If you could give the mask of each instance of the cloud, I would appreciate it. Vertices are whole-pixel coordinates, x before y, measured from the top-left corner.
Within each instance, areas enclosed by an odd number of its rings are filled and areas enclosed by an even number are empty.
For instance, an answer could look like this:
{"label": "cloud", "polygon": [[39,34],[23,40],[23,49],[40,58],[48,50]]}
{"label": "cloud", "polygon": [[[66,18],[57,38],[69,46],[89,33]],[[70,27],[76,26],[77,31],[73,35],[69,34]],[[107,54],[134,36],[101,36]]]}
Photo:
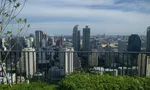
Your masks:
{"label": "cloud", "polygon": [[[142,32],[144,32],[148,25],[149,25],[150,21],[149,19],[150,15],[148,12],[150,9],[149,2],[145,2],[145,0],[140,1],[138,0],[133,0],[132,2],[129,0],[124,0],[126,1],[120,0],[37,0],[28,0],[24,9],[19,16],[23,17],[27,17],[32,26],[30,29],[32,33],[35,29],[40,29],[46,30],[47,33],[62,34],[72,34],[72,27],[77,24],[79,24],[81,28],[81,30],[86,25],[90,25],[92,34],[102,33],[106,32],[110,34],[127,34],[134,33],[145,34]],[[60,30],[62,30],[65,32],[60,32]]]}

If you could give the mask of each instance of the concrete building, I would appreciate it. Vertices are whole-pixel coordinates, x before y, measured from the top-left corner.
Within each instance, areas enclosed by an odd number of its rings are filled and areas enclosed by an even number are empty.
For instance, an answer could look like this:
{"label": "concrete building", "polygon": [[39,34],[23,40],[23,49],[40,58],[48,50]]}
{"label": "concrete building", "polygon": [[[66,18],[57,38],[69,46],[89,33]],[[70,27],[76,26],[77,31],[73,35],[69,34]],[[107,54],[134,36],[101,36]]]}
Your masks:
{"label": "concrete building", "polygon": [[83,27],[83,50],[86,51],[90,51],[90,29],[87,25],[84,29]]}
{"label": "concrete building", "polygon": [[26,73],[26,77],[29,78],[33,76],[33,75],[36,71],[36,53],[34,48],[24,48],[22,51],[21,57],[21,61],[18,62],[18,71],[22,73]]}
{"label": "concrete building", "polygon": [[63,46],[64,44],[64,36],[62,36],[64,35],[60,36],[60,45]]}
{"label": "concrete building", "polygon": [[70,47],[71,48],[63,48],[61,47],[59,51],[60,51],[59,54],[60,65],[60,69],[64,69],[64,73],[67,74],[71,73],[72,71],[73,73],[73,55],[74,49]]}
{"label": "concrete building", "polygon": [[48,75],[50,80],[53,81],[57,81],[61,79],[60,69],[58,67],[54,66],[50,68],[49,71],[49,75]]}
{"label": "concrete building", "polygon": [[118,43],[118,51],[127,51],[127,41],[123,40],[119,40]]}
{"label": "concrete building", "polygon": [[141,40],[139,36],[140,35],[135,34],[131,34],[131,36],[129,36],[128,43],[127,51],[128,50],[129,51],[136,52],[140,52],[141,50]]}
{"label": "concrete building", "polygon": [[138,57],[138,62],[137,63],[139,68],[138,71],[138,75],[141,76],[145,76],[146,72],[145,74],[146,70],[145,71],[146,65],[145,67],[146,63],[145,60],[146,62],[146,54],[139,54]]}
{"label": "concrete building", "polygon": [[23,38],[25,39],[25,47],[30,48],[28,47],[33,47],[34,45],[33,46],[34,42],[34,38],[32,37]]}
{"label": "concrete building", "polygon": [[[149,52],[150,52],[150,25],[147,29],[147,33],[146,44],[146,51]],[[150,54],[147,55],[150,56]]]}
{"label": "concrete building", "polygon": [[111,73],[115,76],[118,76],[118,69],[113,69],[100,67],[94,67],[89,71],[92,73],[99,73],[100,74]]}
{"label": "concrete building", "polygon": [[[51,56],[53,53],[51,51],[47,52],[49,51],[46,51],[51,49],[40,48],[37,54],[38,54],[37,59],[38,68],[40,71],[44,71],[42,70],[47,69],[50,63],[50,61],[52,57]],[[51,53],[50,54],[50,52],[51,52]]]}
{"label": "concrete building", "polygon": [[81,59],[79,58],[77,53],[74,53],[73,56],[73,67],[76,68],[80,68],[81,66]]}
{"label": "concrete building", "polygon": [[2,47],[2,50],[6,51],[7,49],[5,45],[6,45],[6,41],[5,38],[2,38],[2,43],[1,41],[2,45],[1,43]]}
{"label": "concrete building", "polygon": [[137,61],[138,65],[138,75],[141,76],[145,76],[145,75],[149,77],[150,75],[150,56],[146,56],[146,54],[139,54],[138,57],[138,63]]}
{"label": "concrete building", "polygon": [[91,49],[98,49],[98,40],[95,39],[90,42]]}
{"label": "concrete building", "polygon": [[54,38],[55,37],[51,35],[48,39],[48,46],[50,46],[54,45],[55,41]]}
{"label": "concrete building", "polygon": [[73,40],[72,43],[73,41],[73,46],[75,51],[80,51],[80,31],[78,29],[78,25],[74,26],[73,31],[73,33],[72,37],[73,35],[72,40]]}
{"label": "concrete building", "polygon": [[133,52],[137,52],[135,53],[130,53],[130,57],[131,55],[130,60],[130,65],[134,66],[138,63],[136,63],[138,56],[138,55],[141,50],[141,41],[140,37],[136,34],[131,34],[131,36],[129,36],[128,43],[127,51]]}
{"label": "concrete building", "polygon": [[98,51],[99,50],[95,49],[90,50],[92,51],[91,55],[89,55],[88,59],[88,63],[90,67],[93,67],[98,65]]}
{"label": "concrete building", "polygon": [[35,42],[36,48],[41,48],[42,47],[42,43],[43,33],[41,30],[37,30],[36,32],[35,30]]}
{"label": "concrete building", "polygon": [[147,57],[146,68],[146,76],[150,77],[150,56]]}
{"label": "concrete building", "polygon": [[46,48],[47,46],[47,36],[43,31],[42,40],[42,48]]}
{"label": "concrete building", "polygon": [[[7,80],[4,74],[4,69],[6,72],[6,65],[7,64],[3,63],[3,70],[1,66],[0,67],[0,84],[8,84]],[[7,77],[8,77],[10,83],[12,83],[12,84],[16,82],[16,74],[14,73],[7,73]]]}
{"label": "concrete building", "polygon": [[122,75],[133,76],[137,75],[138,73],[137,74],[138,67],[134,66],[130,67],[118,67],[118,75]]}

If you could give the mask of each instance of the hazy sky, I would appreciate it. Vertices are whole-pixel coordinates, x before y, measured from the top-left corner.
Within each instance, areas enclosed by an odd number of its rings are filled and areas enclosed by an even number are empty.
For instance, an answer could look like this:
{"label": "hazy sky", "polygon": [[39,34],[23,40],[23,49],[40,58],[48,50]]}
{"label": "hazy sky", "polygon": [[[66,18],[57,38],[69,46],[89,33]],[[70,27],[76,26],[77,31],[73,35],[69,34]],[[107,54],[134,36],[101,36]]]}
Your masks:
{"label": "hazy sky", "polygon": [[79,25],[79,29],[82,33],[82,29],[87,25],[91,28],[91,34],[104,34],[102,33],[111,34],[129,34],[133,33],[142,34],[146,34],[146,30],[147,28],[150,24],[150,0],[28,0],[23,10],[20,15],[21,17],[28,18],[28,20],[31,25],[31,27],[29,33],[34,31],[38,29],[40,29],[46,32],[47,34],[52,35],[58,35],[62,34],[67,35],[71,35],[73,27],[77,24]]}

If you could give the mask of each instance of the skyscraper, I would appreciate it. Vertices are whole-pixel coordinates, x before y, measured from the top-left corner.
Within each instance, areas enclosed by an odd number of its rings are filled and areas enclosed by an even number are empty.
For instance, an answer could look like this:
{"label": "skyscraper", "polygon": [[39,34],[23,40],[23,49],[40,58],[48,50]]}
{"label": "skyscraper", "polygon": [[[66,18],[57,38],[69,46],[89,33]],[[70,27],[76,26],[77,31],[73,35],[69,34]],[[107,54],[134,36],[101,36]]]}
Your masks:
{"label": "skyscraper", "polygon": [[136,34],[131,34],[131,36],[129,36],[128,43],[128,45],[127,50],[131,52],[135,52],[137,53],[132,53],[130,54],[131,56],[129,62],[128,60],[128,64],[133,66],[137,64],[136,61],[138,57],[139,52],[138,54],[139,51],[140,53],[141,49],[141,41],[140,37]]}
{"label": "skyscraper", "polygon": [[63,46],[64,44],[64,38],[63,34],[60,38],[60,45]]}
{"label": "skyscraper", "polygon": [[80,31],[78,29],[78,25],[76,25],[75,27],[74,25],[73,32],[73,39],[72,37],[73,42],[73,46],[75,51],[79,51],[80,49]]}
{"label": "skyscraper", "polygon": [[93,67],[98,65],[98,50],[96,49],[91,49],[92,52],[90,56],[89,54],[88,61],[88,63],[90,67]]}
{"label": "skyscraper", "polygon": [[74,51],[72,47],[64,48],[61,47],[59,51],[61,51],[59,53],[60,67],[62,69],[64,69],[64,73],[67,74],[73,72],[73,53]]}
{"label": "skyscraper", "polygon": [[[147,39],[146,47],[146,51],[149,52],[150,52],[150,25],[147,29],[147,37],[146,41]],[[150,54],[147,55],[150,56]]]}
{"label": "skyscraper", "polygon": [[48,39],[48,46],[50,46],[54,45],[54,36],[50,36]]}
{"label": "skyscraper", "polygon": [[47,36],[43,31],[42,38],[42,48],[46,48],[47,46]]}
{"label": "skyscraper", "polygon": [[41,48],[42,46],[42,44],[43,32],[39,30],[38,30],[36,31],[35,32],[35,40],[36,48]]}
{"label": "skyscraper", "polygon": [[127,51],[127,41],[123,40],[119,40],[118,43],[118,51]]}
{"label": "skyscraper", "polygon": [[21,54],[21,59],[18,63],[19,69],[18,68],[19,72],[20,72],[24,73],[25,71],[26,77],[30,78],[28,77],[31,76],[31,78],[36,71],[36,53],[34,48],[28,47],[30,48],[25,48],[21,51],[23,51]]}
{"label": "skyscraper", "polygon": [[87,25],[84,29],[83,27],[83,50],[86,51],[90,51],[90,27],[89,29]]}
{"label": "skyscraper", "polygon": [[141,50],[141,41],[140,37],[136,34],[131,34],[131,36],[129,36],[128,43],[127,51],[128,50],[129,51],[136,52],[140,52]]}

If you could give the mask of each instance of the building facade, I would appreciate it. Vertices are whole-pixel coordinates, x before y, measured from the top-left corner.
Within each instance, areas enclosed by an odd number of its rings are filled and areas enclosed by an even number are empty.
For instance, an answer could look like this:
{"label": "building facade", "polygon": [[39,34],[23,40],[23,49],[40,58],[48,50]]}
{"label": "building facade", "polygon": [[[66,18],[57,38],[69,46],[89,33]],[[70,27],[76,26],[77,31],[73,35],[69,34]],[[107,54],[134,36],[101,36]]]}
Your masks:
{"label": "building facade", "polygon": [[84,29],[83,27],[83,51],[90,51],[90,29],[87,25]]}
{"label": "building facade", "polygon": [[131,34],[131,36],[129,36],[128,43],[127,51],[128,50],[129,51],[136,52],[140,52],[141,50],[141,40],[139,36],[140,35],[135,34]]}
{"label": "building facade", "polygon": [[73,32],[73,36],[72,34],[73,38],[72,36],[74,50],[76,51],[80,51],[80,31],[78,29],[78,25],[76,25],[75,27],[74,25]]}
{"label": "building facade", "polygon": [[36,53],[34,48],[24,48],[22,51],[21,57],[21,61],[19,61],[18,66],[18,71],[22,73],[25,73],[27,78],[31,78],[36,71]]}
{"label": "building facade", "polygon": [[[147,36],[146,41],[147,39],[146,44],[146,51],[149,52],[150,52],[150,25],[147,29]],[[150,56],[150,54],[147,55]]]}
{"label": "building facade", "polygon": [[88,63],[90,67],[98,66],[98,51],[99,50],[95,49],[90,50],[92,51],[91,55],[89,55],[88,59]]}
{"label": "building facade", "polygon": [[127,51],[127,41],[123,40],[119,40],[118,43],[118,51]]}
{"label": "building facade", "polygon": [[43,32],[39,30],[38,30],[36,31],[35,32],[35,42],[36,48],[41,48],[42,46],[42,44]]}
{"label": "building facade", "polygon": [[64,69],[64,74],[67,74],[73,72],[73,55],[74,49],[70,47],[71,48],[63,48],[61,47],[59,51],[60,51],[59,54],[60,65],[60,69]]}

